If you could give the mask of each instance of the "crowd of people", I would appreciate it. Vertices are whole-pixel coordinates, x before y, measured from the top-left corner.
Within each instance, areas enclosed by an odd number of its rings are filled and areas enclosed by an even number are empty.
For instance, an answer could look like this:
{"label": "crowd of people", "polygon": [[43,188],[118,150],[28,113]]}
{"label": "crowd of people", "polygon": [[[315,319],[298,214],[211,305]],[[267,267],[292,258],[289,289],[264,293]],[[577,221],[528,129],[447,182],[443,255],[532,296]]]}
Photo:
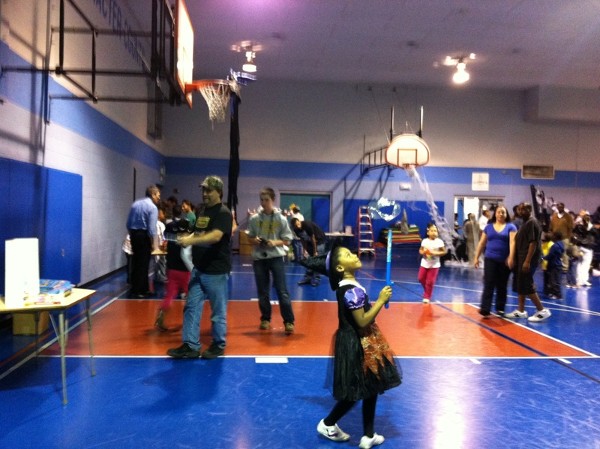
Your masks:
{"label": "crowd of people", "polygon": [[[484,210],[478,221],[470,212],[463,226],[463,231],[469,263],[479,269],[483,256],[484,282],[479,313],[486,318],[491,316],[492,303],[495,295],[495,314],[509,318],[526,318],[533,322],[545,320],[551,315],[550,310],[543,307],[534,279],[534,275],[539,266],[543,271],[543,295],[549,299],[558,300],[563,299],[563,288],[587,288],[591,286],[590,277],[597,267],[600,242],[600,206],[592,215],[585,209],[576,214],[566,209],[564,203],[558,202],[555,207],[545,230],[535,217],[531,203],[521,203],[513,208],[512,218],[504,205],[497,205],[493,211]],[[515,311],[505,313],[509,276],[513,273],[513,290],[518,295],[518,305]],[[530,298],[537,311],[530,317],[525,310],[525,298]]]}
{"label": "crowd of people", "polygon": [[[237,225],[231,211],[222,203],[223,181],[217,176],[208,176],[201,184],[202,202],[195,206],[189,199],[183,199],[180,204],[174,195],[161,202],[160,189],[156,186],[148,186],[145,197],[132,203],[127,223],[127,234],[122,248],[127,256],[127,281],[130,285],[129,297],[146,298],[156,295],[154,282],[165,283],[164,297],[158,309],[154,325],[157,329],[164,332],[178,329],[167,324],[169,313],[174,299],[178,296],[185,300],[182,345],[169,350],[168,354],[176,358],[213,358],[223,354],[226,344],[226,305],[228,296],[227,283],[231,267],[231,241]],[[297,262],[325,253],[326,235],[317,224],[304,218],[298,206],[294,204],[285,212],[275,206],[275,191],[268,186],[259,191],[260,209],[249,211],[247,235],[252,245],[253,268],[258,298],[260,317],[259,330],[271,330],[271,283],[275,287],[285,334],[294,334],[294,315],[288,290],[284,266],[290,254],[289,247],[293,246],[293,260]],[[198,328],[205,298],[210,301],[213,342],[206,351],[201,352]],[[321,274],[308,268],[299,285],[319,286]]]}
{"label": "crowd of people", "polygon": [[[378,394],[401,384],[401,371],[388,344],[374,321],[381,308],[391,300],[391,286],[384,287],[372,305],[364,288],[356,281],[355,272],[361,265],[359,257],[346,248],[338,247],[325,254],[325,235],[317,224],[303,218],[297,205],[291,208],[293,215],[290,221],[275,205],[275,191],[267,186],[259,192],[260,208],[249,216],[247,235],[252,245],[253,270],[259,299],[260,331],[270,331],[272,315],[270,293],[272,282],[277,294],[286,336],[294,333],[294,314],[287,286],[284,264],[288,257],[290,245],[295,241],[299,247],[295,251],[295,260],[303,262],[307,268],[306,274],[299,284],[317,286],[320,281],[320,274],[327,275],[338,300],[340,323],[335,338],[334,396],[337,401],[330,414],[318,423],[316,431],[331,441],[346,441],[351,437],[336,424],[360,399],[363,403],[363,435],[360,440],[359,448],[371,448],[384,442],[385,438],[375,432],[375,413]],[[160,190],[155,186],[148,187],[144,198],[133,203],[127,222],[128,233],[123,248],[128,256],[128,281],[131,285],[130,295],[139,299],[152,295],[153,281],[162,262],[165,267],[166,292],[158,311],[155,327],[163,332],[169,330],[164,321],[177,294],[185,298],[181,345],[166,352],[175,359],[214,359],[224,354],[226,345],[228,285],[231,268],[231,237],[237,227],[232,212],[222,203],[223,183],[218,176],[207,176],[201,184],[203,205],[192,210],[191,203],[185,199],[180,206],[173,196],[164,203],[160,203]],[[200,324],[205,300],[210,301],[212,341],[208,349],[201,351]]]}
{"label": "crowd of people", "polygon": [[[293,247],[293,260],[305,264],[306,272],[299,285],[319,286],[322,274],[326,276],[337,297],[339,326],[335,336],[333,394],[337,401],[330,413],[317,424],[317,432],[332,441],[347,441],[350,437],[336,424],[360,399],[363,403],[363,434],[359,447],[369,448],[383,443],[384,437],[374,431],[374,420],[377,397],[387,389],[400,385],[402,374],[385,339],[375,323],[375,317],[391,297],[391,287],[385,286],[372,304],[365,290],[356,280],[355,273],[361,266],[360,258],[348,249],[337,245],[325,252],[326,236],[317,224],[305,219],[297,206],[291,205],[289,214],[275,207],[276,196],[273,188],[265,187],[259,193],[260,208],[249,213],[247,236],[252,245],[253,268],[258,299],[259,329],[266,332],[272,330],[271,284],[276,292],[285,335],[295,334],[295,318],[286,280],[285,265]],[[157,312],[155,327],[162,332],[170,330],[165,321],[174,299],[180,294],[184,301],[181,345],[167,350],[168,355],[177,359],[214,359],[224,354],[227,340],[227,307],[231,266],[231,241],[237,226],[233,214],[223,202],[223,181],[217,176],[210,175],[201,182],[202,203],[195,208],[188,199],[179,203],[174,196],[162,202],[158,186],[148,186],[145,198],[133,202],[127,221],[127,235],[123,247],[128,257],[128,279],[131,297],[144,298],[153,294],[153,280],[161,276],[166,283],[165,294]],[[582,288],[591,286],[590,276],[600,235],[600,206],[593,215],[583,209],[578,216],[568,211],[562,202],[557,204],[545,230],[535,217],[531,204],[521,203],[513,208],[512,216],[503,204],[484,211],[478,219],[470,213],[463,226],[468,258],[475,268],[483,267],[483,287],[479,312],[485,319],[497,315],[511,319],[526,318],[534,323],[551,317],[551,311],[543,306],[533,277],[540,265],[544,271],[544,295],[550,299],[561,299],[563,287]],[[448,251],[443,240],[439,238],[437,225],[431,222],[418,250],[421,257],[418,280],[423,287],[422,303],[430,304],[442,259]],[[201,351],[200,328],[205,299],[210,302],[212,343],[205,351]],[[505,313],[510,273],[518,300],[516,310]],[[532,302],[536,310],[530,317],[525,309],[526,298]]]}
{"label": "crowd of people", "polygon": [[[168,352],[175,357],[218,356],[224,352],[226,328],[226,301],[228,294],[225,284],[230,272],[231,236],[237,227],[231,211],[222,203],[223,183],[218,176],[209,176],[201,183],[203,202],[196,206],[185,198],[180,204],[174,195],[161,202],[160,189],[155,186],[147,187],[145,198],[133,202],[127,222],[128,231],[123,247],[128,259],[128,280],[131,297],[144,298],[154,294],[154,279],[166,283],[165,295],[157,313],[155,326],[162,331],[170,330],[165,321],[174,299],[179,295],[186,300],[183,325],[184,335],[182,346]],[[533,277],[540,266],[543,271],[543,297],[554,300],[562,300],[564,288],[586,288],[591,286],[590,275],[597,268],[600,237],[600,205],[592,215],[586,210],[575,213],[566,209],[564,203],[558,202],[544,230],[533,214],[531,204],[522,203],[513,207],[512,214],[502,203],[489,209],[483,206],[479,219],[470,212],[461,229],[469,262],[476,268],[483,266],[483,287],[479,312],[486,319],[493,313],[508,318],[527,318],[531,321],[543,321],[551,315],[551,311],[543,306]],[[247,236],[253,245],[252,256],[260,315],[259,330],[271,330],[271,283],[275,287],[285,333],[294,334],[294,315],[287,287],[284,265],[290,255],[297,262],[324,254],[327,240],[324,232],[316,223],[305,219],[297,205],[291,204],[287,212],[275,207],[275,191],[267,186],[259,192],[260,208],[249,212]],[[419,252],[422,257],[417,278],[423,287],[422,303],[430,303],[442,259],[448,252],[435,224],[429,224]],[[201,354],[196,323],[200,320],[203,300],[209,298],[212,304],[213,342],[206,352]],[[505,314],[510,274],[513,273],[512,290],[518,295],[518,307],[513,311]],[[322,274],[308,267],[299,285],[319,286]],[[537,311],[531,316],[525,311],[525,301],[529,297]],[[199,234],[210,236],[198,239]]]}

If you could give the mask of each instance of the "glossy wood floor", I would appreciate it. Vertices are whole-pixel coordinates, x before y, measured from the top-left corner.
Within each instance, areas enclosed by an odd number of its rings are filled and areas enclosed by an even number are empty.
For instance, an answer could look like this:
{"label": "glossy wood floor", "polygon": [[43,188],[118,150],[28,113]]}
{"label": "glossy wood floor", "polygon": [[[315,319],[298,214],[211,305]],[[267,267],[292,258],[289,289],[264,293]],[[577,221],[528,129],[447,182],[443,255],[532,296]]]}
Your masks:
{"label": "glossy wood floor", "polygon": [[[40,356],[27,359],[33,347],[33,337],[12,337],[8,329],[0,329],[0,447],[125,448],[317,448],[356,447],[363,431],[358,406],[338,424],[353,437],[348,443],[335,443],[322,439],[314,429],[335,402],[325,384],[330,361],[331,338],[337,326],[336,304],[325,278],[319,287],[295,285],[305,270],[292,263],[286,268],[296,319],[296,334],[285,337],[276,304],[271,332],[258,330],[259,316],[250,259],[235,255],[228,315],[228,342],[225,357],[214,360],[173,360],[165,355],[167,349],[181,344],[181,331],[157,332],[152,325],[160,299],[134,300],[122,297],[127,290],[121,273],[90,287],[97,290],[98,307],[92,320],[97,376],[91,376],[86,326],[77,326],[82,311],[71,316],[67,363],[68,405],[61,405],[60,359],[50,331],[41,337],[47,344]],[[477,312],[483,271],[459,266],[442,267],[431,305],[420,303],[421,286],[415,281],[419,261],[413,249],[395,248],[392,275],[395,284],[391,307],[382,311],[376,320],[391,345],[404,372],[403,385],[384,394],[378,401],[376,431],[386,437],[385,448],[600,448],[600,278],[594,278],[592,288],[565,291],[564,301],[544,301],[554,315],[543,323],[529,323],[525,320],[482,319]],[[359,279],[373,296],[384,285],[385,259],[382,254],[372,259],[365,258]],[[182,301],[177,301],[167,323],[174,327],[181,326]],[[201,325],[203,346],[210,343],[208,309]],[[514,305],[517,299],[511,295],[508,303]]]}

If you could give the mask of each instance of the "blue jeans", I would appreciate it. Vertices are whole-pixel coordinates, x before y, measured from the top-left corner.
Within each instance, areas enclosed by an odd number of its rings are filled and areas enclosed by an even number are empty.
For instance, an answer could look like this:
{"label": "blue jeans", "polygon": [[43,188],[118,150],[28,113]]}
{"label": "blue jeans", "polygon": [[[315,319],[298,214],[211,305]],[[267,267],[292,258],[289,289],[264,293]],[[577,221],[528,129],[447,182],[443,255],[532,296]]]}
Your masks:
{"label": "blue jeans", "polygon": [[226,274],[211,275],[203,273],[194,268],[191,274],[189,288],[184,311],[182,336],[183,342],[188,344],[193,350],[200,350],[200,325],[203,309],[205,299],[209,299],[211,307],[212,337],[212,343],[222,348],[226,347],[226,334],[227,326],[226,322],[227,314],[227,303],[229,291],[228,282],[230,275]]}
{"label": "blue jeans", "polygon": [[294,323],[294,316],[287,288],[284,265],[284,257],[276,257],[274,258],[260,259],[254,260],[253,265],[261,315],[261,321],[271,321],[271,312],[270,291],[271,285],[269,273],[272,273],[274,286],[278,297],[281,315],[285,323]]}
{"label": "blue jeans", "polygon": [[295,240],[292,240],[292,245],[294,256],[294,261],[299,262],[304,259],[304,248],[301,240],[297,239],[293,239]]}

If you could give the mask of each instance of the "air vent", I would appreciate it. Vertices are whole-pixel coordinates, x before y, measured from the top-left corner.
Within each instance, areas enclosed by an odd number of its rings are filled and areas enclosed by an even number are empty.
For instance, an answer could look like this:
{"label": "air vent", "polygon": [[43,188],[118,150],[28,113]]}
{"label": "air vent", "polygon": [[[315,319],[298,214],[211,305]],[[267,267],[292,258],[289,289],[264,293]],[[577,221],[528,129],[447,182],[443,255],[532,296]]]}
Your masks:
{"label": "air vent", "polygon": [[521,178],[524,179],[555,179],[554,169],[553,165],[522,165]]}

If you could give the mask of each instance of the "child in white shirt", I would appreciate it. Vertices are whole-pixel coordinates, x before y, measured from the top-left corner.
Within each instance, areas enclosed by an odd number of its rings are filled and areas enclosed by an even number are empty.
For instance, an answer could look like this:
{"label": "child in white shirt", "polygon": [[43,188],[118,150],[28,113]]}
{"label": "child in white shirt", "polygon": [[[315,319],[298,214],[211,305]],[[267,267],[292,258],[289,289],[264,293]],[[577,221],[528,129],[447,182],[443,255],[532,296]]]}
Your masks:
{"label": "child in white shirt", "polygon": [[418,253],[422,256],[418,277],[418,280],[424,288],[423,299],[423,303],[429,303],[431,298],[433,289],[438,273],[440,265],[440,257],[444,256],[447,252],[443,241],[438,236],[438,231],[437,227],[434,223],[430,223],[427,228],[427,238],[423,239]]}

